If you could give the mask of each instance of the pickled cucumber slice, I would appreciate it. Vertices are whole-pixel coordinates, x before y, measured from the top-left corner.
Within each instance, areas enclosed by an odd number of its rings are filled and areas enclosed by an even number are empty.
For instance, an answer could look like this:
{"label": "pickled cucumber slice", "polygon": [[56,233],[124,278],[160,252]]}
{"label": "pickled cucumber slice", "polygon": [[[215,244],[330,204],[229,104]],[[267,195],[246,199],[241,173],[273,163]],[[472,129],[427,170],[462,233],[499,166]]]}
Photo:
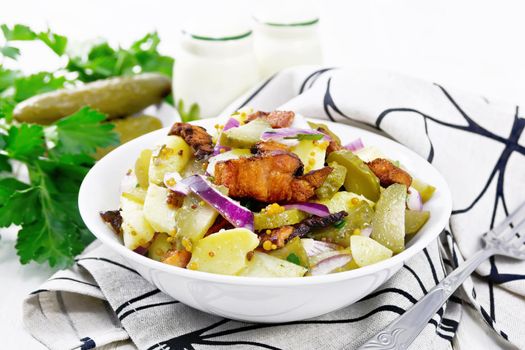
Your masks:
{"label": "pickled cucumber slice", "polygon": [[247,257],[247,253],[254,250],[258,246],[259,242],[258,236],[254,233],[246,229],[240,228],[222,231],[212,234],[200,240],[196,245],[193,251],[192,257],[187,268],[195,270],[228,275],[234,275],[238,273],[247,266],[248,261]]}
{"label": "pickled cucumber slice", "polygon": [[286,210],[280,213],[270,214],[263,212],[258,213],[254,213],[254,228],[256,231],[266,229],[271,229],[281,227],[287,225],[293,225],[298,223],[305,219],[308,215],[301,211],[297,209],[289,209],[291,210]]}
{"label": "pickled cucumber slice", "polygon": [[399,184],[393,184],[383,191],[376,205],[376,209],[372,224],[373,231],[370,237],[391,250],[396,254],[404,250],[405,232],[405,205],[407,189],[405,185]]}
{"label": "pickled cucumber slice", "polygon": [[361,201],[354,205],[352,204],[345,209],[348,213],[341,223],[317,230],[310,234],[311,237],[317,240],[322,240],[328,242],[335,243],[344,247],[348,247],[350,244],[350,237],[355,234],[359,234],[360,230],[370,226],[374,215],[374,211],[370,205],[365,201]]}
{"label": "pickled cucumber slice", "polygon": [[193,194],[189,194],[184,199],[182,207],[178,209],[175,216],[177,239],[179,243],[182,243],[184,249],[191,251],[197,242],[202,239],[208,230],[213,224],[219,213],[212,207]]}
{"label": "pickled cucumber slice", "polygon": [[316,123],[309,121],[307,122],[311,129],[316,130],[320,129],[331,138],[331,139],[335,141],[339,144],[341,144],[341,141],[339,137],[334,133],[324,124],[320,123]]}
{"label": "pickled cucumber slice", "polygon": [[19,121],[43,124],[49,124],[59,119],[74,113],[84,106],[89,106],[103,113],[108,115],[108,119],[130,115],[138,112],[150,105],[160,102],[162,98],[168,95],[171,90],[171,82],[169,78],[161,74],[148,73],[132,76],[111,78],[86,84],[79,87],[63,89],[38,95],[28,99],[18,104],[13,112],[14,118]]}
{"label": "pickled cucumber slice", "polygon": [[269,252],[270,255],[280,259],[285,260],[304,267],[309,269],[308,257],[302,243],[300,237],[295,237],[291,240],[282,248]]}
{"label": "pickled cucumber slice", "polygon": [[405,234],[409,235],[417,233],[421,228],[428,220],[430,216],[430,212],[426,211],[421,211],[405,210]]}
{"label": "pickled cucumber slice", "polygon": [[336,162],[332,162],[327,164],[333,169],[324,182],[315,192],[317,197],[321,200],[330,198],[334,196],[339,190],[343,186],[345,179],[347,170],[344,166],[340,165]]}
{"label": "pickled cucumber slice", "polygon": [[270,124],[262,119],[255,119],[249,123],[236,128],[233,128],[223,132],[221,134],[219,142],[223,146],[235,148],[248,148],[252,147],[255,143],[259,142],[261,136],[264,131],[271,129]]}
{"label": "pickled cucumber slice", "polygon": [[358,266],[361,267],[373,264],[386,259],[390,258],[393,254],[392,250],[389,249],[372,239],[368,237],[355,235],[350,238],[351,245],[351,250],[353,259]]}
{"label": "pickled cucumber slice", "polygon": [[150,246],[148,249],[148,257],[154,260],[161,261],[164,259],[167,252],[172,249],[172,244],[167,240],[170,236],[165,233],[157,233],[154,237]]}
{"label": "pickled cucumber slice", "polygon": [[298,265],[272,256],[261,252],[256,251],[247,265],[239,274],[240,276],[259,277],[302,277],[307,271],[307,269]]}
{"label": "pickled cucumber slice", "polygon": [[141,151],[141,152],[135,163],[135,173],[139,186],[143,188],[147,188],[149,184],[149,167],[150,161],[152,154],[152,149],[145,149]]}
{"label": "pickled cucumber slice", "polygon": [[423,203],[427,202],[433,195],[436,189],[435,187],[425,183],[423,181],[414,178],[411,185],[413,187],[420,193]]}
{"label": "pickled cucumber slice", "polygon": [[328,164],[334,161],[343,166],[347,169],[344,186],[347,191],[363,195],[374,202],[379,199],[380,191],[380,186],[378,178],[375,175],[364,162],[350,151],[346,150],[331,152],[327,159]]}

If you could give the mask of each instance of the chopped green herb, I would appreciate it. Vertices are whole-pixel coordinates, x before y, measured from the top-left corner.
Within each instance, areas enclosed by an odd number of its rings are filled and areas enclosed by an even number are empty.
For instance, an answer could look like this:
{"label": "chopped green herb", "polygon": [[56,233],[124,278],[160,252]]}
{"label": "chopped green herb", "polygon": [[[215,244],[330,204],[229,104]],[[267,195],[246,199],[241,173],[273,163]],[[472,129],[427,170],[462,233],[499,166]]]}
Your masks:
{"label": "chopped green herb", "polygon": [[341,220],[333,224],[333,226],[339,229],[343,228],[346,224],[346,221],[345,220]]}
{"label": "chopped green herb", "polygon": [[291,253],[287,256],[286,260],[297,265],[300,265],[301,267],[301,263],[299,258],[295,253]]}

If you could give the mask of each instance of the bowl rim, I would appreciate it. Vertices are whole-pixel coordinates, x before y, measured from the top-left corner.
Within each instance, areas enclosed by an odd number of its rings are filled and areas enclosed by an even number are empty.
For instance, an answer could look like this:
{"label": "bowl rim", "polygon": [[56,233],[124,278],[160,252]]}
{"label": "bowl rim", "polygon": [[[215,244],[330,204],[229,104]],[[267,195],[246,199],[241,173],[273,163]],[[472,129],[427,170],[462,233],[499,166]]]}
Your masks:
{"label": "bowl rim", "polygon": [[[379,134],[350,125],[312,118],[304,118],[316,122],[321,122],[329,126],[342,127],[352,131],[356,131],[360,134],[383,138],[387,143],[394,143],[404,151],[408,156],[425,162],[439,181],[433,184],[439,190],[442,197],[440,205],[443,209],[434,215],[438,215],[437,221],[427,234],[403,251],[387,259],[374,264],[343,272],[316,276],[290,277],[253,277],[224,275],[187,269],[165,264],[134,252],[126,247],[103,232],[98,232],[90,217],[84,204],[90,196],[90,190],[87,185],[89,179],[101,168],[111,164],[111,160],[115,158],[151,134],[156,133],[167,133],[169,127],[153,131],[116,148],[96,163],[84,178],[79,191],[78,204],[81,216],[87,227],[95,237],[125,259],[129,259],[150,269],[158,270],[185,278],[205,281],[222,284],[235,285],[276,286],[286,287],[290,286],[321,285],[373,274],[386,269],[402,264],[408,259],[412,257],[429,245],[443,230],[446,226],[450,217],[452,209],[452,197],[447,183],[439,171],[419,155],[400,143]],[[220,117],[201,120],[192,123],[196,124],[221,122],[225,119]]]}

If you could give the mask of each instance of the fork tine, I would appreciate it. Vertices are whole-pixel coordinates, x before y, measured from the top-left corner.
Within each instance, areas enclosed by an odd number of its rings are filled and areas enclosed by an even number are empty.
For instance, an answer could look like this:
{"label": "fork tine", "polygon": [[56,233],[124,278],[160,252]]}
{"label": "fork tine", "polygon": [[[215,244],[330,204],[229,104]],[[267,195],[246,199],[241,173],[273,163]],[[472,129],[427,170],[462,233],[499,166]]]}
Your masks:
{"label": "fork tine", "polygon": [[492,231],[497,235],[501,234],[514,220],[520,213],[525,214],[525,202],[524,202],[517,207],[512,213],[508,215],[504,221],[500,223],[497,227],[493,228]]}

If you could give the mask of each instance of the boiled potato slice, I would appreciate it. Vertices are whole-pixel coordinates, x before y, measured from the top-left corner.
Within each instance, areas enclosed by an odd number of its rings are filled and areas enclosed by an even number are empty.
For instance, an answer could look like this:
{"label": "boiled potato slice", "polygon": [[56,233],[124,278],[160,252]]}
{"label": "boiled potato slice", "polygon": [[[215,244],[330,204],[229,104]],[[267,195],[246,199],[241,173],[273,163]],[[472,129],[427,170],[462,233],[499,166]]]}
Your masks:
{"label": "boiled potato slice", "polygon": [[145,218],[143,212],[143,205],[122,195],[120,199],[122,222],[123,240],[126,247],[133,250],[141,246],[145,246],[150,242],[153,237],[155,232],[154,230]]}
{"label": "boiled potato slice", "polygon": [[380,158],[387,158],[379,149],[374,146],[368,146],[353,152],[356,155],[362,160],[365,162],[370,162],[375,159]]}
{"label": "boiled potato slice", "polygon": [[180,136],[166,136],[161,143],[157,145],[151,157],[149,168],[149,182],[154,183],[159,185],[163,182],[164,174],[168,172],[181,172],[188,162],[192,154],[190,147]]}
{"label": "boiled potato slice", "polygon": [[350,244],[352,256],[356,264],[360,267],[373,264],[380,261],[390,258],[392,256],[393,252],[379,243],[368,237],[359,235],[355,235],[350,237]]}
{"label": "boiled potato slice", "polygon": [[173,235],[175,228],[175,220],[176,210],[167,204],[167,200],[169,192],[167,188],[156,185],[152,183],[148,188],[144,203],[144,215],[146,219],[154,229],[157,232],[164,232]]}
{"label": "boiled potato slice", "polygon": [[216,163],[220,161],[224,161],[232,159],[237,159],[243,157],[248,157],[252,156],[252,155],[249,149],[233,149],[233,150],[222,153],[210,158],[208,163],[207,172],[212,176],[216,175],[215,174],[215,167]]}
{"label": "boiled potato slice", "polygon": [[375,240],[391,250],[396,254],[404,250],[405,232],[405,205],[407,193],[407,189],[405,185],[399,184],[393,184],[383,191],[376,205],[376,211],[372,223],[373,232],[372,230],[371,238]]}
{"label": "boiled potato slice", "polygon": [[244,228],[237,228],[218,232],[210,235],[198,241],[193,250],[192,257],[187,268],[196,270],[220,274],[230,275],[234,275],[246,267],[248,262],[247,253],[254,250],[258,246],[259,242],[258,236],[254,233]]}
{"label": "boiled potato slice", "polygon": [[152,153],[152,149],[144,149],[140,154],[135,163],[135,174],[137,178],[138,184],[143,188],[147,188],[149,184],[149,169]]}
{"label": "boiled potato slice", "polygon": [[302,140],[295,146],[291,148],[291,152],[296,154],[301,160],[304,165],[304,173],[307,173],[313,170],[316,170],[324,167],[326,152],[326,150],[329,144],[327,141],[315,140]]}
{"label": "boiled potato slice", "polygon": [[136,187],[122,193],[122,197],[124,197],[137,203],[143,205],[145,200],[146,194],[146,190],[140,187]]}
{"label": "boiled potato slice", "polygon": [[193,246],[202,238],[213,224],[219,213],[212,207],[203,201],[197,196],[193,194],[190,194],[185,197],[182,207],[177,210],[177,214],[175,218],[177,236],[180,241],[185,245],[187,250],[191,251]]}
{"label": "boiled potato slice", "polygon": [[307,271],[307,269],[303,267],[287,261],[269,255],[261,252],[256,251],[247,265],[239,274],[240,276],[259,277],[302,277]]}
{"label": "boiled potato slice", "polygon": [[168,251],[172,249],[172,243],[167,239],[171,237],[167,234],[162,232],[163,233],[156,233],[148,250],[148,257],[154,260],[160,261],[164,260],[165,256]]}
{"label": "boiled potato slice", "polygon": [[335,213],[341,211],[346,211],[348,212],[356,205],[351,202],[355,197],[359,201],[364,201],[372,207],[376,204],[365,197],[351,192],[341,191],[336,193],[329,199],[317,201],[319,203],[326,205],[331,213]]}

